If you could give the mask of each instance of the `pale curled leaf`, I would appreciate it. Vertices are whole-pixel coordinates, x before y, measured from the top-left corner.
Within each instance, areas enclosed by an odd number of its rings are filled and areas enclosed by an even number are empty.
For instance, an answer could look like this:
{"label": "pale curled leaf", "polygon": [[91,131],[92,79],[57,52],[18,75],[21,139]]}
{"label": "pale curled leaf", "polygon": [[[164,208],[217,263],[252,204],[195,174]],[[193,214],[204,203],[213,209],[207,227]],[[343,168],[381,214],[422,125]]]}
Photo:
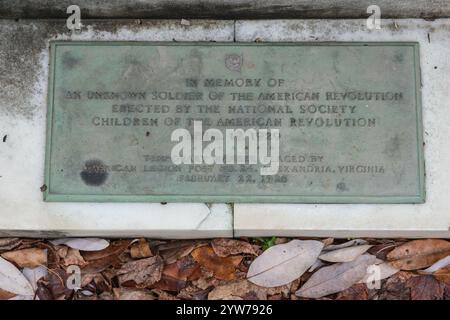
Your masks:
{"label": "pale curled leaf", "polygon": [[48,270],[47,268],[43,266],[38,266],[40,267],[32,268],[24,268],[22,271],[23,274],[30,283],[32,286],[35,291],[37,288],[37,284],[38,280],[48,275]]}
{"label": "pale curled leaf", "polygon": [[368,243],[366,240],[360,239],[352,239],[354,240],[347,241],[347,242],[335,245],[331,244],[324,247],[323,251],[335,250],[344,248],[362,245],[366,245]]}
{"label": "pale curled leaf", "polygon": [[325,252],[318,257],[322,260],[330,262],[349,262],[354,260],[360,256],[368,250],[368,249],[373,246],[369,245],[358,245],[356,246],[348,247],[334,250]]}
{"label": "pale curled leaf", "polygon": [[319,259],[318,258],[308,270],[308,272],[312,272],[316,270],[325,265],[325,263],[321,260]]}
{"label": "pale curled leaf", "polygon": [[440,269],[442,269],[450,265],[450,255],[449,255],[444,258],[436,262],[428,268],[422,271],[422,272],[427,273],[433,273]]}
{"label": "pale curled leaf", "polygon": [[297,279],[315,263],[323,247],[323,242],[312,240],[293,240],[288,243],[273,246],[268,249],[261,255],[254,260],[249,269],[247,276],[248,280],[255,284],[265,287],[274,287],[287,284]]}
{"label": "pale curled leaf", "polygon": [[109,242],[105,239],[93,238],[64,238],[62,239],[58,239],[50,241],[53,245],[59,245],[63,244],[71,248],[80,250],[85,251],[97,251],[105,249],[109,246]]}
{"label": "pale curled leaf", "polygon": [[322,268],[312,275],[310,279],[295,293],[298,296],[308,298],[319,298],[338,292],[343,291],[359,281],[365,276],[368,267],[377,261],[376,257],[368,254],[364,254],[351,262],[338,263],[327,267]]}
{"label": "pale curled leaf", "polygon": [[0,289],[19,295],[24,296],[34,296],[34,291],[30,283],[25,277],[13,264],[6,260],[0,257]]}

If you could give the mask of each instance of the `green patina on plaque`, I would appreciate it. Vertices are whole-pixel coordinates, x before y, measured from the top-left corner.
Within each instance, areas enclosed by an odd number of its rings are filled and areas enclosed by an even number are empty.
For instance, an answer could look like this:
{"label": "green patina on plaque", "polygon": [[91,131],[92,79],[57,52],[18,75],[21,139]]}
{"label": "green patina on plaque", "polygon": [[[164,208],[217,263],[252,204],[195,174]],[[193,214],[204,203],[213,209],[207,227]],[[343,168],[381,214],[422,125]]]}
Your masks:
{"label": "green patina on plaque", "polygon": [[[422,203],[425,199],[419,56],[418,43],[166,43],[142,42],[70,42],[58,41],[51,43],[46,162],[45,201],[60,201],[125,202],[129,201],[156,202],[168,201],[217,202],[359,203]],[[223,132],[227,129],[279,129],[279,168],[275,175],[260,175],[261,164],[173,164],[171,157],[172,148],[178,143],[171,140],[172,131],[181,127],[193,133],[195,120],[201,121],[203,132],[213,127]]]}

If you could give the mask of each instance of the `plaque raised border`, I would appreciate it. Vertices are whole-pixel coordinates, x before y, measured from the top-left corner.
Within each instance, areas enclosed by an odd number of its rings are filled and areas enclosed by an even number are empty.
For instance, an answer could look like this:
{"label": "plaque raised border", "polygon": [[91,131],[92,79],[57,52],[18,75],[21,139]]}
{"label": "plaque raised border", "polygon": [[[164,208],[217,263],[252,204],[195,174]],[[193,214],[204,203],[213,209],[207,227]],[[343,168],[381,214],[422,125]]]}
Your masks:
{"label": "plaque raised border", "polygon": [[[189,42],[161,42],[107,41],[50,41],[50,54],[47,111],[47,125],[44,188],[43,192],[45,201],[56,202],[230,202],[253,203],[363,203],[425,203],[425,169],[423,149],[422,109],[421,98],[421,75],[419,59],[419,44],[415,42],[309,42],[251,43]],[[186,45],[207,46],[271,46],[275,47],[292,46],[410,46],[414,52],[415,93],[417,141],[417,153],[418,161],[417,176],[419,189],[416,194],[406,195],[373,196],[353,194],[346,194],[341,196],[319,195],[284,195],[280,194],[262,195],[207,195],[173,194],[134,195],[104,194],[65,194],[51,193],[51,183],[50,179],[51,165],[50,157],[53,145],[52,141],[54,104],[55,53],[56,47],[61,45],[70,46],[108,45],[121,46],[145,45],[152,46],[182,46]]]}

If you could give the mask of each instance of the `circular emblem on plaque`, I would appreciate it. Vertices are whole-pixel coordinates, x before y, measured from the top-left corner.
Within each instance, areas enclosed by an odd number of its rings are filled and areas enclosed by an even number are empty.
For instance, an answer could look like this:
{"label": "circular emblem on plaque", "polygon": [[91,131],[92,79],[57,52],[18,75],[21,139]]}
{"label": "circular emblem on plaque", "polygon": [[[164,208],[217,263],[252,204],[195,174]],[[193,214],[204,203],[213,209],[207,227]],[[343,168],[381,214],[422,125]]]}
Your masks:
{"label": "circular emblem on plaque", "polygon": [[243,61],[243,57],[242,55],[234,54],[227,54],[225,57],[225,64],[226,68],[232,71],[236,71],[240,72]]}

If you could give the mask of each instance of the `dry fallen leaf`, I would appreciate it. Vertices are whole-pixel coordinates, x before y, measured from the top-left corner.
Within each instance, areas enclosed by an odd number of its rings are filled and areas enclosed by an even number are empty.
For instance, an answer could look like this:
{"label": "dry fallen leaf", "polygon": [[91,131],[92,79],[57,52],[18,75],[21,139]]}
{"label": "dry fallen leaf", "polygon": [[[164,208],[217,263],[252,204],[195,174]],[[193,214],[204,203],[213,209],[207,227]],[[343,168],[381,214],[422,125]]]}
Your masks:
{"label": "dry fallen leaf", "polygon": [[168,276],[169,275],[162,274],[161,279],[151,287],[154,288],[166,291],[174,292],[178,292],[183,289],[187,285],[187,281],[182,280]]}
{"label": "dry fallen leaf", "polygon": [[380,290],[378,295],[378,299],[383,300],[410,300],[410,289],[406,286],[406,282],[411,278],[415,276],[412,272],[400,271],[399,272],[388,278],[382,286],[381,290]]}
{"label": "dry fallen leaf", "polygon": [[45,277],[48,275],[48,271],[47,267],[43,266],[38,266],[40,267],[32,268],[24,268],[22,271],[23,274],[30,283],[35,291],[37,290],[38,286],[37,284],[40,279]]}
{"label": "dry fallen leaf", "polygon": [[450,265],[438,270],[433,273],[433,276],[440,281],[450,286]]}
{"label": "dry fallen leaf", "polygon": [[392,250],[387,256],[388,261],[396,268],[403,270],[415,270],[427,267],[450,254],[450,242],[438,239],[427,239],[425,240],[414,240],[406,243]]}
{"label": "dry fallen leaf", "polygon": [[248,296],[253,296],[259,300],[267,300],[267,294],[264,288],[258,287],[257,285],[253,284],[246,280],[240,280],[229,283],[215,287],[208,295],[208,300],[241,300]]}
{"label": "dry fallen leaf", "polygon": [[337,294],[336,300],[368,300],[369,295],[367,286],[366,285],[361,283],[356,283],[358,284],[355,284],[349,288],[342,291]]}
{"label": "dry fallen leaf", "polygon": [[368,253],[373,255],[382,260],[387,260],[387,254],[397,246],[399,245],[394,242],[387,242],[379,244],[378,244],[371,247],[367,252]]}
{"label": "dry fallen leaf", "polygon": [[149,258],[129,262],[123,265],[117,273],[119,280],[119,282],[122,286],[128,282],[132,282],[139,288],[143,288],[148,287],[159,281],[161,277],[163,266],[163,262],[160,256],[154,256]]}
{"label": "dry fallen leaf", "polygon": [[22,242],[22,240],[18,238],[1,238],[0,241],[0,252],[12,250],[19,246]]}
{"label": "dry fallen leaf", "polygon": [[203,246],[193,250],[191,254],[195,261],[208,270],[212,271],[215,277],[219,279],[226,280],[231,280],[235,279],[235,268],[239,265],[243,257],[239,256],[221,257],[217,256],[212,248],[208,246]]}
{"label": "dry fallen leaf", "polygon": [[157,247],[159,255],[161,256],[166,264],[170,264],[175,262],[179,259],[190,254],[193,250],[197,248],[205,245],[205,243],[200,241],[188,240],[184,240],[180,241],[173,241],[166,243],[162,244]]}
{"label": "dry fallen leaf", "polygon": [[98,251],[84,251],[80,252],[84,259],[89,262],[89,261],[102,259],[112,257],[114,256],[117,257],[127,249],[131,242],[130,240],[118,240],[113,242],[108,246],[108,247],[102,250]]}
{"label": "dry fallen leaf", "polygon": [[27,296],[34,296],[34,291],[30,283],[25,277],[13,264],[6,260],[0,257],[0,289],[4,290],[11,293],[18,295]]}
{"label": "dry fallen leaf", "polygon": [[55,245],[59,245],[63,244],[71,248],[80,250],[85,251],[97,251],[102,250],[108,247],[110,243],[106,240],[97,238],[65,238],[52,240],[50,242]]}
{"label": "dry fallen leaf", "polygon": [[319,259],[330,262],[349,262],[354,260],[358,257],[367,251],[372,245],[359,245],[356,246],[327,251],[319,256]]}
{"label": "dry fallen leaf", "polygon": [[154,287],[163,290],[174,292],[178,292],[184,288],[187,284],[188,280],[198,279],[201,275],[201,269],[199,264],[195,262],[193,258],[189,255],[184,257],[180,259],[176,262],[165,266],[162,273],[161,280],[154,285]]}
{"label": "dry fallen leaf", "polygon": [[211,290],[203,290],[193,285],[188,285],[182,289],[181,290],[178,294],[177,297],[182,300],[207,300],[208,298],[208,294]]}
{"label": "dry fallen leaf", "polygon": [[395,268],[388,263],[384,262],[386,263],[376,264],[372,266],[375,268],[370,269],[368,268],[366,274],[363,279],[358,282],[362,283],[370,283],[374,281],[377,281],[385,279],[392,276],[393,275],[400,271],[399,269]]}
{"label": "dry fallen leaf", "polygon": [[64,265],[66,266],[73,265],[77,265],[81,267],[83,267],[88,264],[87,263],[81,255],[78,249],[69,248],[66,255],[64,259]]}
{"label": "dry fallen leaf", "polygon": [[289,283],[300,277],[303,273],[315,263],[323,247],[323,242],[312,240],[293,240],[288,243],[273,246],[263,252],[263,254],[256,258],[250,266],[247,276],[248,280],[258,285],[265,287],[274,287],[284,285]]}
{"label": "dry fallen leaf", "polygon": [[377,260],[375,256],[365,254],[350,262],[338,263],[327,267],[323,267],[312,275],[309,279],[295,294],[300,297],[311,298],[319,298],[342,291],[350,287],[359,281],[365,276],[368,266],[374,264]]}
{"label": "dry fallen leaf", "polygon": [[334,238],[330,238],[332,237],[328,238],[327,238],[320,241],[324,244],[324,248],[325,247],[332,245],[334,242]]}
{"label": "dry fallen leaf", "polygon": [[153,289],[152,292],[153,293],[157,295],[157,299],[160,300],[179,300],[178,298],[162,290],[158,289]]}
{"label": "dry fallen leaf", "polygon": [[28,268],[34,268],[43,265],[47,265],[47,252],[45,249],[33,248],[26,249],[18,250],[6,252],[1,255],[3,258],[15,264],[21,268],[27,267]]}
{"label": "dry fallen leaf", "polygon": [[323,249],[323,251],[335,250],[344,248],[356,246],[361,245],[366,245],[368,242],[366,240],[360,239],[354,239],[344,243],[333,245],[334,244],[328,245],[326,245]]}
{"label": "dry fallen leaf", "polygon": [[155,300],[156,296],[149,291],[144,289],[135,289],[123,288],[119,288],[115,291],[116,297],[116,299],[121,300]]}
{"label": "dry fallen leaf", "polygon": [[427,273],[433,273],[440,269],[441,269],[445,268],[450,265],[450,255],[449,255],[444,258],[436,262],[428,268],[424,270],[422,270],[422,272]]}
{"label": "dry fallen leaf", "polygon": [[133,243],[130,249],[130,254],[133,259],[136,259],[147,258],[154,255],[153,254],[148,243],[145,239],[141,239],[135,243]]}
{"label": "dry fallen leaf", "polygon": [[[52,269],[48,270],[48,276],[44,279],[46,280],[45,284],[52,298],[57,300],[66,299],[73,294],[73,290],[68,288],[67,284],[69,280],[70,273],[65,269],[63,268]],[[37,284],[43,283],[42,279]],[[44,292],[44,290],[41,291]]]}
{"label": "dry fallen leaf", "polygon": [[164,274],[173,278],[185,281],[194,279],[199,277],[201,273],[201,269],[199,264],[195,262],[192,256],[185,256],[174,263],[164,266],[163,273]]}
{"label": "dry fallen leaf", "polygon": [[211,243],[213,249],[216,254],[220,257],[226,257],[230,255],[244,254],[257,255],[253,247],[250,243],[243,241],[232,239],[214,239]]}
{"label": "dry fallen leaf", "polygon": [[406,287],[411,288],[411,300],[439,300],[443,299],[444,292],[444,288],[445,284],[436,280],[433,276],[429,275],[422,275],[410,278],[406,283]]}
{"label": "dry fallen leaf", "polygon": [[15,297],[17,295],[1,289],[0,290],[0,300],[8,300]]}

